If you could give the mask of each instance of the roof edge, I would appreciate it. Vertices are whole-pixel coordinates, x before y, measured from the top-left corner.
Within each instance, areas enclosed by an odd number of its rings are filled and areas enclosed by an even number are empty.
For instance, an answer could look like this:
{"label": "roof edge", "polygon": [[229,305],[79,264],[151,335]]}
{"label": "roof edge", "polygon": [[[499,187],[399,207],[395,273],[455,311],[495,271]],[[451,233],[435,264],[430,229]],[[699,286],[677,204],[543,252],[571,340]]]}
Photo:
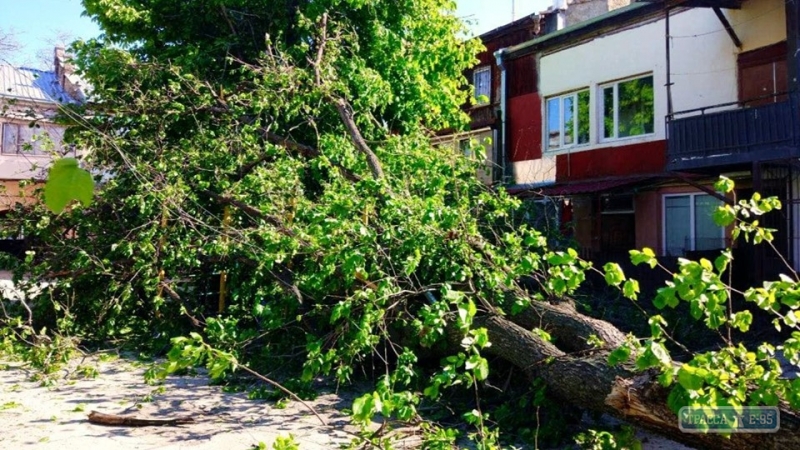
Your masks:
{"label": "roof edge", "polygon": [[503,49],[502,58],[512,59],[528,55],[543,48],[554,47],[558,45],[568,43],[578,39],[590,37],[601,34],[608,28],[634,23],[640,20],[645,20],[664,11],[665,7],[663,3],[647,2],[636,2],[626,6],[607,13],[517,45]]}

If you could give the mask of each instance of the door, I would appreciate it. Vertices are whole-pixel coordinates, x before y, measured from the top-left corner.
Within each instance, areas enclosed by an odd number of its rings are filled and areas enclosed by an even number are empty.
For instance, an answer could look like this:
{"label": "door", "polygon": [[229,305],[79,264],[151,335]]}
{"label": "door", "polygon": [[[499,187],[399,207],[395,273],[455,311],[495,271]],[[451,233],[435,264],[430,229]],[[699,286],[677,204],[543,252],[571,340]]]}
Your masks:
{"label": "door", "polygon": [[750,106],[757,106],[785,100],[785,95],[776,95],[786,93],[788,89],[788,69],[786,59],[787,46],[785,41],[780,43],[764,47],[740,54],[738,58],[738,82],[739,100]]}

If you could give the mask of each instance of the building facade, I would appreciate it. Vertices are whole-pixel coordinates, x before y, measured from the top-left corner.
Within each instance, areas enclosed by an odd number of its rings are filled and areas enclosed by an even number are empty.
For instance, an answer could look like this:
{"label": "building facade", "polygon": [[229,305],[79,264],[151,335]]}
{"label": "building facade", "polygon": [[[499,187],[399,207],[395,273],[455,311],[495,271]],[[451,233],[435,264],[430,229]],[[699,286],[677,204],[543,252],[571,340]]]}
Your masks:
{"label": "building facade", "polygon": [[781,255],[748,255],[755,270],[766,275],[783,258],[796,265],[800,258],[800,189],[795,172],[799,156],[797,86],[798,15],[796,3],[777,0],[688,0],[633,3],[497,52],[505,97],[500,111],[507,118],[500,141],[511,163],[517,184],[509,189],[522,196],[555,198],[560,202],[562,221],[571,223],[571,232],[585,257],[596,259],[623,258],[631,248],[651,247],[663,256],[690,256],[731,246],[730,232],[715,225],[710,215],[720,203],[733,201],[714,192],[711,185],[722,174],[737,180],[737,198],[748,196],[755,190],[781,198],[788,207],[764,217],[765,223],[779,230],[775,241]]}

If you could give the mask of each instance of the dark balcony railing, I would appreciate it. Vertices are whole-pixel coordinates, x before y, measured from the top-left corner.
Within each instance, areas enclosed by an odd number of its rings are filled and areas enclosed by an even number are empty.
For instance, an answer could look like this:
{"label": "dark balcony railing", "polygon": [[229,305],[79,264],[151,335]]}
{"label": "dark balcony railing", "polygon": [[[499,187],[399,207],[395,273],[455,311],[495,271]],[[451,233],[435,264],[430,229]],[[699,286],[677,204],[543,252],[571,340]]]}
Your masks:
{"label": "dark balcony railing", "polygon": [[757,99],[752,101],[723,104],[673,114],[667,118],[668,147],[667,170],[680,170],[695,169],[713,166],[726,166],[752,162],[784,159],[800,156],[798,145],[800,141],[798,106],[800,102],[799,93],[789,93]]}

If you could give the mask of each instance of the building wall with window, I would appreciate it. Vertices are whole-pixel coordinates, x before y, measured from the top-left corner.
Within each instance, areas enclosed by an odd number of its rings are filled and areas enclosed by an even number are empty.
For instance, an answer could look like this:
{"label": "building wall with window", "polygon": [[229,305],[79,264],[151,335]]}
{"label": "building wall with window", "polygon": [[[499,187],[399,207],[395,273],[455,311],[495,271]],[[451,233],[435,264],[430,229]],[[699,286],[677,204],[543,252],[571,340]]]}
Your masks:
{"label": "building wall with window", "polygon": [[469,158],[478,163],[476,174],[479,180],[485,184],[491,184],[495,157],[494,153],[495,149],[494,143],[495,139],[494,133],[492,129],[488,127],[467,132],[447,135],[432,139],[432,144],[440,148],[449,150],[456,154]]}
{"label": "building wall with window", "polygon": [[[737,102],[763,95],[774,95],[761,103],[777,102],[777,94],[787,91],[785,3],[779,0],[744,1],[740,10],[722,10],[742,43],[739,48],[711,8],[674,9],[670,12],[669,35],[670,74],[668,79],[666,25],[663,13],[652,13],[603,29],[597,26],[583,34],[573,31],[574,40],[559,40],[555,46],[541,45],[538,62],[538,89],[541,100],[541,161],[555,160],[556,196],[561,186],[572,186],[569,198],[575,231],[574,235],[587,256],[613,254],[623,247],[651,247],[663,256],[680,256],[729,246],[731,234],[714,224],[710,216],[721,201],[667,172],[667,116],[671,113],[728,104],[717,109],[738,108]],[[705,172],[700,183],[708,189],[712,180],[725,170]],[[602,186],[609,180],[630,180],[628,184],[614,182],[611,190]],[[613,206],[630,200],[630,210]]]}
{"label": "building wall with window", "polygon": [[[668,115],[665,33],[665,24],[663,18],[605,34],[588,41],[544,55],[540,61],[540,91],[543,98],[543,153],[554,155],[569,155],[596,150],[608,172],[604,173],[596,167],[593,173],[585,174],[584,167],[593,165],[588,155],[576,158],[558,157],[558,181],[583,177],[618,176],[633,173],[656,173],[662,171],[664,162],[663,144],[651,144],[666,139],[664,116]],[[688,109],[736,100],[735,46],[724,31],[706,35],[701,43],[676,36],[692,36],[722,27],[712,10],[700,8],[673,12],[670,19],[671,34],[672,71],[672,94],[673,110]],[[615,147],[620,151],[607,151]]]}
{"label": "building wall with window", "polygon": [[[476,55],[477,64],[465,73],[465,77],[471,82],[473,98],[462,108],[470,117],[470,128],[464,131],[440,130],[437,136],[432,140],[435,145],[443,146],[470,157],[478,157],[474,151],[464,151],[470,138],[479,145],[477,149],[485,156],[484,167],[478,170],[477,176],[486,184],[507,180],[510,169],[510,156],[499,153],[499,137],[503,124],[499,114],[501,98],[501,73],[494,54],[497,50],[524,42],[540,34],[539,15],[530,15],[485,33],[479,36],[486,49]],[[530,120],[526,122],[537,125],[536,134],[538,140],[538,120]],[[517,115],[516,120],[522,119],[522,115]],[[526,143],[525,148],[531,147]],[[524,80],[519,80],[525,85]]]}

